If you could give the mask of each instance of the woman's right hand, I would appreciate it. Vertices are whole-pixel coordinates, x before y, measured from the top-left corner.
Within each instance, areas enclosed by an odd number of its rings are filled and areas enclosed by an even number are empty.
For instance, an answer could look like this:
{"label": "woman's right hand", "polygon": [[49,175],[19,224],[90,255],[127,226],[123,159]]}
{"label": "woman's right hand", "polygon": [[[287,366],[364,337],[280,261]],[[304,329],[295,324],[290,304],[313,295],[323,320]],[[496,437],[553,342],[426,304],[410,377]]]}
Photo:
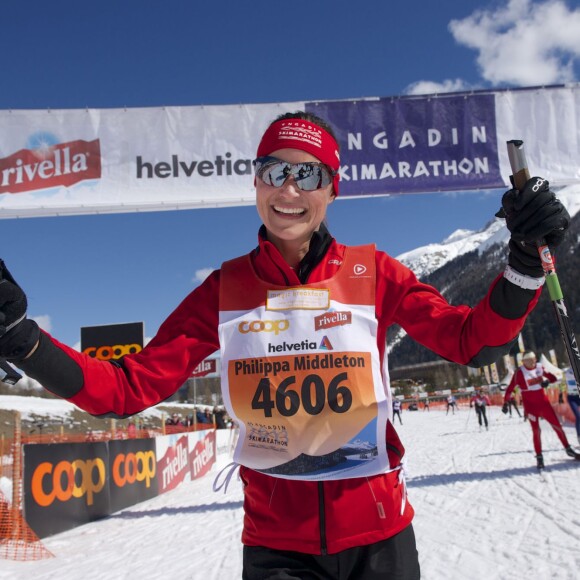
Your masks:
{"label": "woman's right hand", "polygon": [[36,323],[26,317],[27,305],[27,299],[25,294],[9,272],[2,260],[0,260],[0,357],[12,362],[16,362],[25,359],[35,348],[39,340],[40,330]]}

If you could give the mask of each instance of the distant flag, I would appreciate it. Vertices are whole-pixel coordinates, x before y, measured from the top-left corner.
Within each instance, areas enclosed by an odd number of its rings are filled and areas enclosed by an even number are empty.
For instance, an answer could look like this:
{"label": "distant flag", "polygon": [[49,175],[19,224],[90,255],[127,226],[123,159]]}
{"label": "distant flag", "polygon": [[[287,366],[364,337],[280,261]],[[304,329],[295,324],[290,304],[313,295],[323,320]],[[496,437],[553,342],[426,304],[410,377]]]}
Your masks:
{"label": "distant flag", "polygon": [[513,371],[515,368],[515,362],[513,357],[508,354],[507,354],[503,356],[503,359],[504,365],[507,371]]}
{"label": "distant flag", "polygon": [[483,368],[484,373],[486,381],[488,385],[491,384],[490,377],[490,370],[488,365],[485,365]]}
{"label": "distant flag", "polygon": [[490,366],[493,383],[499,383],[499,376],[497,366],[495,362],[490,364]]}

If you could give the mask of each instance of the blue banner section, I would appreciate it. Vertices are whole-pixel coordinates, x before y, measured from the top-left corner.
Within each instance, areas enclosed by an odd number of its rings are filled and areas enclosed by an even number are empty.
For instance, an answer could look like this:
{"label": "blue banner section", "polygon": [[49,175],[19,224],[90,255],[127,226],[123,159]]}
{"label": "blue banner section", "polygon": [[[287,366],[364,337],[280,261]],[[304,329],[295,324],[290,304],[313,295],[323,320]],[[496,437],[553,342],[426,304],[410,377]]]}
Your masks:
{"label": "blue banner section", "polygon": [[504,181],[500,174],[497,146],[495,103],[494,94],[426,97],[384,98],[373,100],[306,103],[307,110],[324,118],[336,128],[341,150],[341,197],[352,196],[482,189],[504,187]]}

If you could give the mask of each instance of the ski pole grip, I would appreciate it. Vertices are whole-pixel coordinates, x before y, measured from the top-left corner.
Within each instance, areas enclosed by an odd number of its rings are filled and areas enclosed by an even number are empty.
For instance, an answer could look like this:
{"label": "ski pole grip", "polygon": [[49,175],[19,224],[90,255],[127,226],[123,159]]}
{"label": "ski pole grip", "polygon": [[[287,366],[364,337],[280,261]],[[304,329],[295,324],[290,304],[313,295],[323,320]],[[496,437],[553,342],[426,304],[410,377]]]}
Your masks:
{"label": "ski pole grip", "polygon": [[530,178],[530,176],[525,155],[523,140],[511,140],[507,142],[508,156],[512,171],[513,185],[516,189],[521,190],[524,188],[525,184]]}
{"label": "ski pole grip", "polygon": [[[525,187],[526,182],[530,179],[530,175],[525,155],[524,144],[522,140],[511,140],[507,142],[508,157],[512,171],[513,186],[520,191]],[[555,267],[549,246],[543,238],[536,241],[543,270],[545,274],[555,274]],[[548,284],[551,295],[553,291],[557,295],[561,294],[560,288],[550,288],[550,284]],[[556,285],[556,282],[551,282],[549,276],[546,281]]]}

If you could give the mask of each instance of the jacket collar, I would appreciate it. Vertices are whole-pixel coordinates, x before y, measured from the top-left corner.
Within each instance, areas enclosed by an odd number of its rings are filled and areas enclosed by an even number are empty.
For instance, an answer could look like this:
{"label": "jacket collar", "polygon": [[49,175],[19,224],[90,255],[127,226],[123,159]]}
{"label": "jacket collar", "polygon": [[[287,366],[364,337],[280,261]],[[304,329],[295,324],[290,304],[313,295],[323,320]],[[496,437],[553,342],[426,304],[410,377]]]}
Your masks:
{"label": "jacket collar", "polygon": [[[268,256],[276,265],[282,278],[282,283],[286,285],[301,284],[306,283],[311,272],[321,261],[334,239],[323,222],[317,231],[313,232],[310,242],[309,250],[301,261],[296,270],[293,270],[283,258],[278,250],[267,238],[267,232],[266,228],[263,224],[259,230],[258,240],[259,244],[254,253],[256,259],[262,251]],[[260,260],[254,260],[256,266],[256,261]]]}

